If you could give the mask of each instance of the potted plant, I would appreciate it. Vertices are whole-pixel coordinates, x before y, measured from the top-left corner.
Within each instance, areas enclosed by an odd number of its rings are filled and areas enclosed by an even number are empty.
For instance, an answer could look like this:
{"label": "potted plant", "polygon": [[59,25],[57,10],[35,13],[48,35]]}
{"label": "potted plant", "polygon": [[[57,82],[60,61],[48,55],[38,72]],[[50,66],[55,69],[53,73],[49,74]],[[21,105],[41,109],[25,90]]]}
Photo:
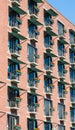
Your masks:
{"label": "potted plant", "polygon": [[15,97],[16,102],[21,102],[21,98],[18,96]]}
{"label": "potted plant", "polygon": [[52,25],[54,22],[54,21],[51,17],[50,22]]}
{"label": "potted plant", "polygon": [[21,75],[21,70],[17,69],[19,70],[16,70],[17,74]]}
{"label": "potted plant", "polygon": [[14,127],[14,130],[21,130],[21,126],[18,124],[17,123]]}
{"label": "potted plant", "polygon": [[35,58],[39,59],[41,57],[37,54],[35,54]]}
{"label": "potted plant", "polygon": [[35,77],[34,79],[38,84],[40,81],[41,80],[37,77]]}
{"label": "potted plant", "polygon": [[50,107],[50,111],[54,111],[56,110],[52,107]]}
{"label": "potted plant", "polygon": [[65,33],[67,33],[67,30],[65,29],[62,31]]}
{"label": "potted plant", "polygon": [[67,70],[65,69],[64,68],[63,73],[67,73]]}

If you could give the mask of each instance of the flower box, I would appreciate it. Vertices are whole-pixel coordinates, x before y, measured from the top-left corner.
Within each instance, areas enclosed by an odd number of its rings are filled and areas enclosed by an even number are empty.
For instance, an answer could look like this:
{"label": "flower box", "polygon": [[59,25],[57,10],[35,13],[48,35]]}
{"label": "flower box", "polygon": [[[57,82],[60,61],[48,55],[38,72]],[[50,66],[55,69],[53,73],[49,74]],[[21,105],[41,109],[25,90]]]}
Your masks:
{"label": "flower box", "polygon": [[16,70],[17,74],[21,75],[21,71],[20,70]]}
{"label": "flower box", "polygon": [[36,6],[34,6],[35,10],[38,12],[39,12],[39,8]]}
{"label": "flower box", "polygon": [[65,29],[62,31],[65,33],[67,33],[67,30]]}
{"label": "flower box", "polygon": [[66,94],[69,92],[66,90],[63,91],[65,95]]}
{"label": "flower box", "polygon": [[51,17],[50,22],[52,25],[54,22],[54,21]]}
{"label": "flower box", "polygon": [[21,102],[21,98],[19,97],[15,97],[16,102]]}
{"label": "flower box", "polygon": [[20,44],[17,44],[17,46],[21,51],[22,47]]}
{"label": "flower box", "polygon": [[37,54],[35,54],[35,58],[39,59],[41,57]]}
{"label": "flower box", "polygon": [[54,62],[51,62],[51,66],[54,66]]}
{"label": "flower box", "polygon": [[67,73],[67,70],[65,69],[64,68],[63,73]]}
{"label": "flower box", "polygon": [[38,83],[40,82],[40,80],[37,76],[36,78],[33,79]]}
{"label": "flower box", "polygon": [[51,106],[50,111],[54,111],[56,110],[52,107]]}
{"label": "flower box", "polygon": [[40,106],[39,103],[35,103],[34,105],[35,107],[39,107]]}
{"label": "flower box", "polygon": [[21,126],[18,124],[17,123],[14,127],[14,130],[21,130]]}

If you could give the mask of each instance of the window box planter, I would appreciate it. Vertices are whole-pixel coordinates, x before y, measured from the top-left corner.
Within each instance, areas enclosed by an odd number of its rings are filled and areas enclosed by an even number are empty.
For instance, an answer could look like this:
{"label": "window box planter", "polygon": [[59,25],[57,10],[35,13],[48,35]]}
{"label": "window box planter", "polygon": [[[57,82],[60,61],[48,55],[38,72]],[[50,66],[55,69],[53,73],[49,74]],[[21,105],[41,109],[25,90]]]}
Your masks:
{"label": "window box planter", "polygon": [[35,58],[39,59],[41,57],[37,54],[35,54]]}
{"label": "window box planter", "polygon": [[39,12],[39,8],[36,6],[34,6],[34,9],[38,12]]}
{"label": "window box planter", "polygon": [[20,44],[17,44],[17,46],[21,51],[22,47]]}
{"label": "window box planter", "polygon": [[17,21],[20,23],[18,24],[22,24],[22,21],[20,17],[17,17]]}
{"label": "window box planter", "polygon": [[65,29],[62,31],[65,33],[67,33],[67,30]]}
{"label": "window box planter", "polygon": [[65,95],[66,94],[69,92],[66,90],[63,91]]}
{"label": "window box planter", "polygon": [[18,124],[17,123],[14,127],[14,130],[21,130],[21,126]]}
{"label": "window box planter", "polygon": [[37,76],[36,78],[33,79],[38,83],[40,82],[40,80]]}
{"label": "window box planter", "polygon": [[35,103],[34,105],[35,107],[39,107],[40,106],[39,103]]}
{"label": "window box planter", "polygon": [[54,21],[51,17],[50,22],[52,25],[54,22]]}
{"label": "window box planter", "polygon": [[16,70],[17,74],[20,75],[21,75],[21,70]]}
{"label": "window box planter", "polygon": [[51,66],[53,67],[54,66],[54,62],[51,62]]}
{"label": "window box planter", "polygon": [[53,45],[54,45],[54,41],[52,40],[50,40],[50,44]]}
{"label": "window box planter", "polygon": [[51,106],[50,111],[54,111],[56,110],[52,107]]}
{"label": "window box planter", "polygon": [[65,69],[64,68],[63,73],[67,73],[67,70]]}
{"label": "window box planter", "polygon": [[39,130],[39,128],[34,128],[34,130]]}
{"label": "window box planter", "polygon": [[19,97],[15,97],[16,102],[21,102],[21,98]]}

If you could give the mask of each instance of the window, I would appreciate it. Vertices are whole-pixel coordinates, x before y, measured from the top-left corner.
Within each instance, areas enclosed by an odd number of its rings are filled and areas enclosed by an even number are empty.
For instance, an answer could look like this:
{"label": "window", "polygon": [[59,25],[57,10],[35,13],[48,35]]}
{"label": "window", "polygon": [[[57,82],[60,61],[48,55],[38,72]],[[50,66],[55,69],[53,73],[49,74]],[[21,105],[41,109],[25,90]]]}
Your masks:
{"label": "window", "polygon": [[44,130],[52,130],[52,124],[47,122],[44,122]]}
{"label": "window", "polygon": [[10,79],[14,79],[18,80],[19,78],[19,73],[17,73],[17,70],[20,70],[20,68],[19,64],[12,62],[9,60],[8,63],[8,78]]}
{"label": "window", "polygon": [[29,24],[28,22],[28,28],[29,38],[33,38],[37,39],[37,26],[31,23]]}
{"label": "window", "polygon": [[15,26],[19,28],[20,22],[19,24],[18,18],[20,17],[19,14],[18,14],[10,8],[9,9],[9,21],[8,19],[9,23],[9,26],[13,26],[11,27]]}
{"label": "window", "polygon": [[60,77],[65,75],[64,74],[64,72],[63,74],[64,68],[64,64],[63,64],[59,62],[58,63],[58,73]]}
{"label": "window", "polygon": [[70,70],[70,80],[71,82],[75,82],[75,70],[71,69]]}
{"label": "window", "polygon": [[33,71],[30,69],[28,69],[28,84],[30,87],[33,86],[37,86],[37,84],[38,80],[36,80],[37,76],[37,72]]}
{"label": "window", "polygon": [[44,67],[46,70],[50,70],[51,68],[51,66],[52,58],[48,56],[45,54],[44,57]]}
{"label": "window", "polygon": [[58,55],[60,56],[64,56],[64,45],[59,42],[58,43]]}
{"label": "window", "polygon": [[65,130],[65,126],[62,125],[58,125],[58,130]]}
{"label": "window", "polygon": [[70,118],[71,122],[75,122],[75,108],[70,108]]}
{"label": "window", "polygon": [[10,107],[19,107],[19,100],[17,103],[17,97],[20,97],[19,90],[18,89],[14,89],[10,87],[8,87],[8,102]]}
{"label": "window", "polygon": [[46,13],[48,12],[44,10],[44,22],[45,26],[50,26],[51,22],[50,21],[51,17],[49,13]]}
{"label": "window", "polygon": [[37,105],[36,107],[37,100],[37,96],[36,95],[28,94],[28,98],[27,96],[28,102],[28,111],[32,112],[36,112],[37,110]]}
{"label": "window", "polygon": [[53,88],[52,84],[52,80],[49,78],[45,76],[44,79],[44,90],[45,92],[49,92],[52,93],[52,86]]}
{"label": "window", "polygon": [[65,106],[64,105],[59,103],[58,106],[58,115],[59,119],[65,119]]}
{"label": "window", "polygon": [[52,105],[52,101],[47,99],[45,99],[44,102],[44,112],[45,116],[52,116],[52,110],[51,112]]}
{"label": "window", "polygon": [[71,127],[73,128],[70,128],[70,130],[75,130],[75,128]]}
{"label": "window", "polygon": [[65,97],[65,92],[64,94],[65,86],[63,84],[59,83],[58,84],[58,91],[59,97]]}
{"label": "window", "polygon": [[32,0],[33,1],[29,0],[28,1],[28,6],[29,14],[33,14],[37,15],[37,14],[39,10],[38,5],[37,7],[37,2],[35,2]]}
{"label": "window", "polygon": [[38,50],[34,47],[30,45],[28,45],[28,60],[31,62],[36,62],[36,56],[35,58],[37,51]]}
{"label": "window", "polygon": [[69,34],[70,36],[70,44],[75,44],[75,35],[74,34],[70,32]]}
{"label": "window", "polygon": [[58,34],[59,36],[64,35],[64,25],[60,22],[58,20]]}
{"label": "window", "polygon": [[71,88],[70,91],[70,98],[71,102],[75,102],[75,89]]}
{"label": "window", "polygon": [[7,115],[8,128],[10,130],[14,130],[18,124],[19,127],[19,117],[17,116],[11,115]]}
{"label": "window", "polygon": [[47,36],[44,32],[44,46],[47,48],[51,47],[52,43],[52,41],[51,43],[52,37],[48,35]]}
{"label": "window", "polygon": [[18,53],[19,55],[19,51],[21,46],[20,45],[20,41],[18,39],[14,38],[9,38],[8,45],[9,52],[14,53]]}
{"label": "window", "polygon": [[75,63],[75,52],[74,52],[70,50],[69,57],[70,57],[70,61],[71,63]]}
{"label": "window", "polygon": [[35,130],[33,129],[37,128],[37,121],[34,119],[28,119],[27,122],[27,127],[28,129],[26,130]]}

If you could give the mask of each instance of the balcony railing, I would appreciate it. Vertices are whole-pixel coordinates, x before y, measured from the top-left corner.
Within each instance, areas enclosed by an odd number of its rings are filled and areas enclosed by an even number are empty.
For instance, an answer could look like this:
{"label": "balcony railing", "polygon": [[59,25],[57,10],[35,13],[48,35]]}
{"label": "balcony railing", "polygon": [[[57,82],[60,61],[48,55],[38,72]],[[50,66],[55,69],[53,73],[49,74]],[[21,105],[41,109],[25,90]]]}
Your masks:
{"label": "balcony railing", "polygon": [[32,14],[37,15],[39,11],[39,8],[37,6],[33,6],[35,7],[29,8],[29,13]]}
{"label": "balcony railing", "polygon": [[9,20],[9,24],[11,27],[15,27],[19,28],[19,21],[18,23],[17,18],[14,19],[16,20]]}
{"label": "balcony railing", "polygon": [[54,42],[50,41],[52,42],[46,43],[44,43],[44,44],[47,50],[48,49],[52,49],[52,48],[54,44]]}
{"label": "balcony railing", "polygon": [[71,96],[71,102],[74,103],[75,103],[75,96]]}
{"label": "balcony railing", "polygon": [[32,104],[33,105],[28,105],[28,111],[33,113],[37,112],[37,107]]}
{"label": "balcony railing", "polygon": [[63,112],[59,112],[58,115],[59,115],[59,119],[64,120],[65,118],[65,113]]}
{"label": "balcony railing", "polygon": [[8,78],[11,80],[18,80],[19,82],[19,76],[20,74],[16,72],[15,73],[13,72],[8,72]]}
{"label": "balcony railing", "polygon": [[37,39],[37,36],[35,32],[34,33],[30,32],[29,33],[29,38],[33,39]]}
{"label": "balcony railing", "polygon": [[20,51],[18,49],[14,48],[12,49],[13,48],[9,48],[10,53],[13,55],[20,55]]}
{"label": "balcony railing", "polygon": [[8,100],[9,106],[12,108],[19,108],[19,102],[18,102],[15,100]]}
{"label": "balcony railing", "polygon": [[44,64],[44,67],[46,71],[52,71],[52,67],[50,65]]}
{"label": "balcony railing", "polygon": [[52,87],[48,86],[45,86],[45,92],[48,93],[52,93]]}
{"label": "balcony railing", "polygon": [[28,80],[28,85],[32,88],[37,88],[37,82],[34,80]]}
{"label": "balcony railing", "polygon": [[64,53],[65,55],[64,50],[58,50],[58,54],[59,56],[63,56],[64,58]]}
{"label": "balcony railing", "polygon": [[28,55],[28,60],[31,62],[35,62],[36,64],[37,60],[36,57],[34,56],[36,55]]}

